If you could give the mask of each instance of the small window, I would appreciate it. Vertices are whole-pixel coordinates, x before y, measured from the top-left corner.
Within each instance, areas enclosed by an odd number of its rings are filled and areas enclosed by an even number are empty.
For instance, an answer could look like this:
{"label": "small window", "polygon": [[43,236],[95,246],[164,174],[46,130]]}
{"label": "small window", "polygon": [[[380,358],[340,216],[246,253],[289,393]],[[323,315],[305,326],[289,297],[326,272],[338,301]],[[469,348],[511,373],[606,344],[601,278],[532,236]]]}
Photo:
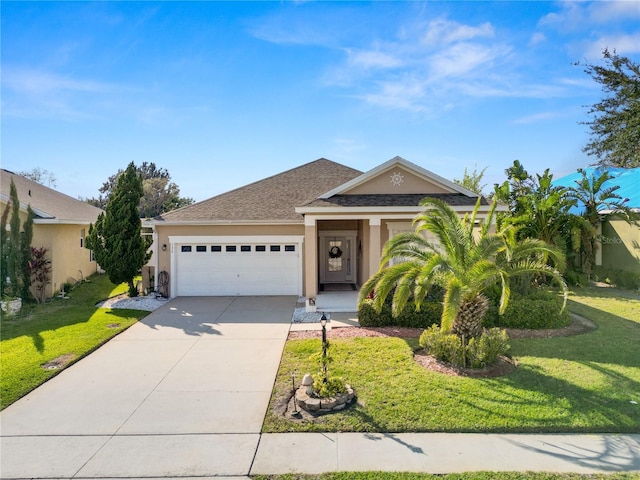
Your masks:
{"label": "small window", "polygon": [[237,247],[234,245],[228,245],[225,247],[225,251],[228,252],[235,252],[237,251]]}
{"label": "small window", "polygon": [[279,245],[271,245],[270,247],[270,251],[273,252],[280,252],[281,250],[281,246]]}
{"label": "small window", "polygon": [[211,252],[221,252],[222,250],[222,249],[221,245],[212,245],[211,248]]}
{"label": "small window", "polygon": [[206,246],[202,245],[198,245],[197,247],[196,245],[196,251],[199,252],[206,252],[207,250]]}
{"label": "small window", "polygon": [[81,229],[80,238],[80,248],[83,248],[84,246],[85,232],[85,228]]}
{"label": "small window", "polygon": [[185,245],[181,246],[181,252],[192,252],[192,246],[188,245]]}
{"label": "small window", "polygon": [[266,252],[266,246],[264,245],[256,245],[255,250],[257,252]]}
{"label": "small window", "polygon": [[295,252],[295,245],[285,245],[285,252]]}
{"label": "small window", "polygon": [[95,258],[94,251],[92,250],[90,250],[90,262],[94,262],[96,261]]}
{"label": "small window", "polygon": [[251,246],[249,245],[242,245],[241,248],[241,252],[251,252]]}

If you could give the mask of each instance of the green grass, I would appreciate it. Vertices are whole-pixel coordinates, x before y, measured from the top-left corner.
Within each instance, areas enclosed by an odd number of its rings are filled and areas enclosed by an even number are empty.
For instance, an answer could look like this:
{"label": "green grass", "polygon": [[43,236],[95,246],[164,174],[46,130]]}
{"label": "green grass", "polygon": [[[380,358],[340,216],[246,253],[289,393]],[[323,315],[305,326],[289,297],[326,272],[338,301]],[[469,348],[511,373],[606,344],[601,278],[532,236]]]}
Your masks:
{"label": "green grass", "polygon": [[300,474],[268,475],[254,475],[250,477],[255,480],[377,480],[381,479],[388,480],[632,480],[640,478],[640,473],[591,474],[559,473],[511,472],[475,472],[440,475],[435,475],[424,473],[367,472],[333,472],[316,475]]}
{"label": "green grass", "polygon": [[580,289],[571,296],[570,308],[594,321],[598,327],[595,331],[571,337],[511,340],[511,354],[520,364],[515,371],[503,377],[480,379],[450,376],[427,370],[413,361],[412,352],[416,345],[415,341],[387,338],[332,339],[332,355],[335,359],[330,368],[330,374],[343,377],[357,390],[358,406],[342,412],[321,417],[312,422],[295,422],[287,419],[272,408],[291,390],[291,374],[295,373],[298,382],[304,373],[316,373],[317,367],[308,357],[320,349],[321,342],[317,339],[288,341],[286,345],[263,432],[309,431],[412,432],[605,432],[640,433],[640,296],[612,289]]}
{"label": "green grass", "polygon": [[[25,305],[19,315],[14,317],[3,317],[1,321],[0,360],[0,408],[3,409],[59,372],[61,370],[44,370],[42,365],[62,355],[72,355],[74,362],[86,355],[149,313],[143,311],[108,309],[100,309],[95,306],[97,302],[127,291],[127,285],[114,286],[105,275],[97,275],[72,290],[68,299],[55,299],[43,305]],[[119,324],[118,328],[109,328],[113,324]]]}

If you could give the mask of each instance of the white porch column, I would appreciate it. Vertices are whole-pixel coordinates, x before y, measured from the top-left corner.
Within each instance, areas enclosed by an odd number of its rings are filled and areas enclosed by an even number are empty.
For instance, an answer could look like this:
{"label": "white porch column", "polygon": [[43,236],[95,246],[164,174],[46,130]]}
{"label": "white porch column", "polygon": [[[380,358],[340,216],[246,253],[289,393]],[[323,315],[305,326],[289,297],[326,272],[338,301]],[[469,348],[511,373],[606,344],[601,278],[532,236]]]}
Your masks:
{"label": "white porch column", "polygon": [[304,258],[304,295],[307,299],[307,309],[310,310],[316,305],[309,303],[312,298],[314,302],[317,295],[318,269],[317,238],[317,222],[315,218],[307,215],[305,219]]}
{"label": "white porch column", "polygon": [[[378,271],[381,257],[381,222],[380,218],[369,218],[369,270],[368,274],[371,276]],[[364,278],[363,282],[367,280]]]}

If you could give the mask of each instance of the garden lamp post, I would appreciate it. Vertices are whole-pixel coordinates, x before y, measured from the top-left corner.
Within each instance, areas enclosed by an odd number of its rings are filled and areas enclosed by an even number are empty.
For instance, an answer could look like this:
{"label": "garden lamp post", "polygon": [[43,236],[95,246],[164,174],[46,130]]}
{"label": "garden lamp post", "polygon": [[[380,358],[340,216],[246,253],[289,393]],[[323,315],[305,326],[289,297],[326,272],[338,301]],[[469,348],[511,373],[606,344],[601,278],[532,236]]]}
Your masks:
{"label": "garden lamp post", "polygon": [[328,380],[327,371],[327,344],[326,331],[327,317],[323,312],[320,322],[322,327],[322,364],[324,379],[325,384]]}

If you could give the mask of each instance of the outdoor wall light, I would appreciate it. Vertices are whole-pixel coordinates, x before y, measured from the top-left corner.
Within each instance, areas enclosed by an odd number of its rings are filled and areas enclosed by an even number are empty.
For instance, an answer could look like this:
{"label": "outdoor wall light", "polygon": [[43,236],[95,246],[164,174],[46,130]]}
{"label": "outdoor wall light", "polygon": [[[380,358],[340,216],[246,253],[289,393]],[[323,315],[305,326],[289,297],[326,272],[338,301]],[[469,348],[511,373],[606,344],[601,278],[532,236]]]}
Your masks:
{"label": "outdoor wall light", "polygon": [[167,247],[167,245],[165,244],[162,245],[162,250],[165,251],[166,251]]}

